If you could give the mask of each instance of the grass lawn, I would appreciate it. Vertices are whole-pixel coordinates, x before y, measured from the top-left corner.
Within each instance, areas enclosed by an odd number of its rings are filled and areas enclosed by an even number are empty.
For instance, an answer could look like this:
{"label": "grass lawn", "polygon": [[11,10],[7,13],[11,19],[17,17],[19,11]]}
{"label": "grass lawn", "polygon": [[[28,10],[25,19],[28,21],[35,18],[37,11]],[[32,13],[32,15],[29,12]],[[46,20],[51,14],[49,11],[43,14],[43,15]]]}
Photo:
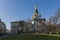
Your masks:
{"label": "grass lawn", "polygon": [[55,36],[53,35],[25,35],[24,36],[22,35],[17,36],[19,35],[13,35],[15,36],[11,36],[1,39],[2,40],[60,40],[60,36],[56,35]]}

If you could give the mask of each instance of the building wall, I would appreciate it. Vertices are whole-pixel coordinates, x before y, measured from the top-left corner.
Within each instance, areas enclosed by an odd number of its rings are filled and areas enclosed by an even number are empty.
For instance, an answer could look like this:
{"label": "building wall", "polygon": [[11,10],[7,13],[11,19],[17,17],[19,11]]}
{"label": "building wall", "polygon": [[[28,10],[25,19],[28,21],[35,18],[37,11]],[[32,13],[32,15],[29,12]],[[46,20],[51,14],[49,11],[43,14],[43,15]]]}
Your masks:
{"label": "building wall", "polygon": [[5,23],[0,21],[0,33],[4,34],[5,32],[6,34],[6,27]]}
{"label": "building wall", "polygon": [[18,26],[19,28],[19,23],[17,22],[11,22],[11,34],[17,34]]}
{"label": "building wall", "polygon": [[[16,22],[11,22],[11,34],[17,34],[22,31],[25,31],[25,28],[20,26],[23,24],[20,25],[20,21],[14,21]],[[23,22],[22,20],[21,22]]]}

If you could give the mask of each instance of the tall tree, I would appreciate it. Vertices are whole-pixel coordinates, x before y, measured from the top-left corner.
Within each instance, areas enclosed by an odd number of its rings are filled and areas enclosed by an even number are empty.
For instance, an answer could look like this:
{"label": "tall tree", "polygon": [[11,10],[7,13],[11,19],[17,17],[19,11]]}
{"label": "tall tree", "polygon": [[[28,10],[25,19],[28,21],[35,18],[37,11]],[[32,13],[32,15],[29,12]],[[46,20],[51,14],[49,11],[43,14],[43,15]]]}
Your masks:
{"label": "tall tree", "polygon": [[58,8],[57,13],[56,11],[55,18],[56,16],[58,20],[57,20],[59,24],[60,22],[60,8]]}
{"label": "tall tree", "polygon": [[53,16],[49,18],[49,23],[51,24],[55,24],[53,25],[58,24],[60,23],[60,8],[55,12],[57,13]]}

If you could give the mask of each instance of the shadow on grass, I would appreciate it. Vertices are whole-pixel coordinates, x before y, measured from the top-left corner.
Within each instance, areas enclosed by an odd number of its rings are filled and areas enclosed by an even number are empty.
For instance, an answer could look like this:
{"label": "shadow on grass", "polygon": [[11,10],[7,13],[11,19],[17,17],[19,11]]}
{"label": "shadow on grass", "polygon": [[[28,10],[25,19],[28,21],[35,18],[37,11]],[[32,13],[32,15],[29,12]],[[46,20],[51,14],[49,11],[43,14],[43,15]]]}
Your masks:
{"label": "shadow on grass", "polygon": [[12,35],[14,36],[10,36],[2,39],[0,40],[60,40],[60,37],[56,36],[44,35],[18,35],[20,36],[16,35]]}

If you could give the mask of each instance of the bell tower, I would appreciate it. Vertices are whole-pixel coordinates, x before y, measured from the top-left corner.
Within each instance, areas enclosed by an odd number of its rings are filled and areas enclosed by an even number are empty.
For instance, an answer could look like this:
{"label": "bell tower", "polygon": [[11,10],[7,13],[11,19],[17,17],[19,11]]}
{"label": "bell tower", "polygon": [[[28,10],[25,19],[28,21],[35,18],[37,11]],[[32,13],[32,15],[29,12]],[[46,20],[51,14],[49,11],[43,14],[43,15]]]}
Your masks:
{"label": "bell tower", "polygon": [[38,7],[36,4],[35,7],[34,13],[32,17],[32,20],[42,17],[41,16],[40,14],[39,16]]}

